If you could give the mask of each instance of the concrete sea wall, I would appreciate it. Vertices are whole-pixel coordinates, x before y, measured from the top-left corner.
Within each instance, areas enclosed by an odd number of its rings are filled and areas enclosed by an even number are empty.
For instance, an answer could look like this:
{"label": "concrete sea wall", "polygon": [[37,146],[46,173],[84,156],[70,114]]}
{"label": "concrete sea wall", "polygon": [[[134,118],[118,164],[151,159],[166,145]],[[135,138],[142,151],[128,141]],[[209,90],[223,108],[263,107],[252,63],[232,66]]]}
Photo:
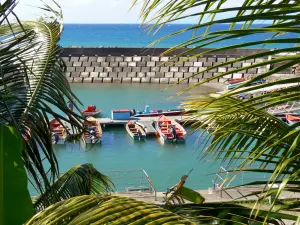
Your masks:
{"label": "concrete sea wall", "polygon": [[[185,52],[189,49],[181,49],[174,52],[170,55],[159,56],[167,49],[159,48],[150,48],[146,49],[138,48],[65,48],[61,55],[67,67],[66,72],[66,77],[70,83],[156,83],[169,84],[184,80],[183,83],[195,83],[207,78],[211,78],[221,73],[230,71],[256,63],[265,60],[264,58],[247,60],[229,64],[223,67],[216,68],[206,72],[198,74],[192,78],[188,78],[193,74],[202,71],[208,67],[216,65],[255,53],[267,51],[266,50],[250,49],[237,49],[226,51],[216,52],[213,54],[204,54],[204,56],[194,58],[187,60],[187,57],[196,53],[201,53],[209,49],[200,49],[196,51],[186,53],[179,57],[175,56],[181,53]],[[252,76],[265,72],[268,68],[264,66],[241,71],[227,75],[223,78],[215,79],[209,82],[222,82],[229,78],[238,78]],[[289,69],[281,73],[292,73]],[[171,63],[167,61],[171,59]]]}

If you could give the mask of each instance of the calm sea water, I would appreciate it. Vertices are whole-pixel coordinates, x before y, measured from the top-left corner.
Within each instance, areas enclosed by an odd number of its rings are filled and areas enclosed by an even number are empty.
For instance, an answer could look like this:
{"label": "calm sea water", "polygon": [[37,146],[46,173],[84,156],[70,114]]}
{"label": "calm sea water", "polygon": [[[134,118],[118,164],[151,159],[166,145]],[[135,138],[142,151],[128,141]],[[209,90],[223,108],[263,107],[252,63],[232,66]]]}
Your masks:
{"label": "calm sea water", "polygon": [[[104,46],[105,47],[147,47],[150,43],[159,38],[185,28],[191,26],[184,24],[171,24],[167,25],[154,35],[152,34],[147,34],[148,30],[144,27],[142,27],[138,24],[66,24],[62,36],[60,43],[63,47],[73,46],[96,47]],[[232,44],[245,43],[243,42],[261,40],[262,38],[266,39],[272,36],[263,34],[261,35],[253,35],[237,39],[233,39],[209,45],[208,47],[213,47],[215,48]],[[170,47],[178,44],[191,38],[193,34],[192,30],[162,41],[155,46],[158,47]],[[216,31],[228,29],[229,24],[219,24],[211,27],[211,31]],[[268,45],[264,48],[280,48],[288,45]],[[201,35],[206,29],[199,29],[196,35]],[[281,37],[296,37],[292,34],[286,34]],[[257,24],[252,27],[261,27],[262,25]],[[240,29],[241,25],[237,25],[235,29]],[[262,46],[254,46],[256,49]]]}
{"label": "calm sea water", "polygon": [[[112,176],[114,175],[105,171],[111,170],[135,170],[144,169],[151,178],[158,191],[166,191],[168,187],[172,186],[178,182],[182,175],[186,174],[193,168],[187,182],[187,186],[194,189],[205,189],[212,186],[212,180],[214,176],[208,175],[214,172],[219,168],[219,164],[208,161],[199,161],[200,153],[203,149],[196,143],[199,133],[190,134],[185,144],[169,144],[163,145],[158,142],[155,137],[147,137],[146,142],[134,142],[127,133],[124,126],[110,127],[103,128],[103,135],[102,144],[99,144],[87,151],[80,150],[79,145],[73,146],[55,146],[55,150],[58,160],[61,172],[65,171],[77,164],[91,163],[100,171]],[[149,104],[152,109],[161,109],[176,108],[185,96],[168,99],[184,87],[184,86],[177,87],[163,92],[165,85],[137,84],[72,84],[72,89],[81,100],[85,107],[90,104],[94,104],[99,108],[103,110],[103,116],[109,116],[112,109],[116,109],[125,108],[130,109],[135,108],[143,109],[145,104]],[[211,89],[198,89],[196,93],[211,91]]]}

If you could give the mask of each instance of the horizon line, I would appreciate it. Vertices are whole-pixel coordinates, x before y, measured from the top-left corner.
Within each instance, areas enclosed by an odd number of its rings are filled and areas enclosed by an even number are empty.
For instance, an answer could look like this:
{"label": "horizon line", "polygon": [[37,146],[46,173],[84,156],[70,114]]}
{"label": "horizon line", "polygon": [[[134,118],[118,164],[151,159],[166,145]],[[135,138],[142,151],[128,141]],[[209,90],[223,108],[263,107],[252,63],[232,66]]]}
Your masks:
{"label": "horizon line", "polygon": [[[70,23],[68,22],[63,23],[66,25],[67,24],[85,25],[101,25],[99,24],[104,25],[153,25],[154,23],[153,24],[149,24],[133,23],[91,23],[93,22],[88,23],[72,22]],[[168,24],[164,24],[167,25],[195,25],[198,23],[170,23]],[[252,23],[255,24],[262,24],[267,25],[267,23]],[[222,24],[232,24],[230,23],[219,23]],[[242,23],[235,23],[238,24],[244,24]],[[219,24],[215,24],[213,25],[217,25]]]}

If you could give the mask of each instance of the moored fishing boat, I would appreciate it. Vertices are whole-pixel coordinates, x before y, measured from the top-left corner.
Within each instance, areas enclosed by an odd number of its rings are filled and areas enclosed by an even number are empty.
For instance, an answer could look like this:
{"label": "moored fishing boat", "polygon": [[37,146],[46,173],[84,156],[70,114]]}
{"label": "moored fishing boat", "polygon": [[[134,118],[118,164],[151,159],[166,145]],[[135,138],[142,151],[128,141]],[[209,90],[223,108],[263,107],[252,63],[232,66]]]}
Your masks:
{"label": "moored fishing boat", "polygon": [[300,122],[300,116],[299,115],[295,116],[297,115],[286,114],[285,116],[287,121],[290,126],[296,123]]}
{"label": "moored fishing boat", "polygon": [[224,82],[229,85],[230,84],[234,84],[246,81],[248,79],[244,78],[232,78],[234,79],[229,79]]}
{"label": "moored fishing boat", "polygon": [[84,128],[89,132],[84,132],[83,137],[86,143],[91,143],[96,144],[94,143],[99,143],[101,142],[102,134],[102,129],[99,121],[93,117],[87,117],[85,121],[84,122]]}
{"label": "moored fishing boat", "polygon": [[[235,88],[248,82],[247,78],[246,80],[239,82],[234,83],[227,85],[227,90],[229,90]],[[264,79],[260,79],[255,81],[254,81],[250,84],[246,86],[249,86],[256,85],[265,83],[265,80]]]}
{"label": "moored fishing boat", "polygon": [[51,120],[50,121],[50,130],[52,134],[52,142],[55,144],[64,144],[66,140],[67,134],[65,127],[56,119],[55,118]]}
{"label": "moored fishing boat", "polygon": [[168,116],[177,116],[190,114],[195,112],[198,110],[180,109],[160,110],[150,110],[150,108],[147,104],[144,111],[138,111],[132,110],[132,113],[133,117],[155,117],[163,115]]}
{"label": "moored fishing boat", "polygon": [[164,143],[167,142],[184,142],[187,134],[185,130],[180,124],[173,120],[165,116],[160,116],[155,124],[155,127],[157,131],[161,141]]}
{"label": "moored fishing boat", "polygon": [[142,127],[135,122],[136,121],[130,120],[126,125],[126,130],[129,135],[135,140],[145,140],[146,136],[146,134]]}
{"label": "moored fishing boat", "polygon": [[101,110],[97,110],[95,105],[90,105],[85,109],[80,112],[86,117],[90,116],[95,117],[99,116],[101,114]]}

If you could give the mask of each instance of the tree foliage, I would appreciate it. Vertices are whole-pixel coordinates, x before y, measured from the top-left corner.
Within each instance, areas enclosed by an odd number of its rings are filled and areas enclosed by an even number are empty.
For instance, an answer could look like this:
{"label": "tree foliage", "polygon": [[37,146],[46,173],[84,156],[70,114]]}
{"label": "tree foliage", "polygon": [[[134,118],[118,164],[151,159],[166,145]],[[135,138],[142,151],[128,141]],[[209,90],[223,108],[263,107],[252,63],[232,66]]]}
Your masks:
{"label": "tree foliage", "polygon": [[[225,67],[237,62],[253,62],[246,66],[228,71],[200,81],[179,93],[183,93],[187,90],[211,81],[226,78],[231,75],[259,67],[270,68],[257,75],[249,77],[248,81],[229,91],[207,96],[194,96],[184,102],[186,108],[198,109],[198,113],[192,117],[202,119],[201,123],[194,124],[194,130],[204,129],[209,131],[209,137],[205,131],[201,133],[201,139],[206,146],[202,149],[203,158],[214,156],[217,160],[222,158],[227,165],[237,165],[233,171],[244,171],[269,175],[267,180],[248,183],[248,185],[261,185],[265,187],[258,193],[260,197],[257,204],[264,202],[267,197],[271,195],[275,196],[270,210],[272,210],[284,191],[299,192],[299,137],[298,123],[290,127],[272,115],[268,114],[264,109],[300,100],[299,76],[289,77],[282,74],[280,79],[274,79],[273,75],[300,63],[300,57],[298,53],[300,40],[299,33],[299,0],[275,1],[263,0],[259,1],[245,0],[238,2],[231,8],[233,1],[227,0],[215,0],[211,1],[203,0],[183,0],[165,1],[145,0],[142,5],[141,16],[143,23],[150,25],[149,32],[158,32],[168,23],[175,22],[188,18],[194,18],[197,22],[173,33],[156,40],[153,45],[170,37],[193,31],[193,36],[188,40],[169,49],[162,54],[171,54],[181,47],[186,49],[175,57],[191,55],[184,60],[199,57],[204,57],[218,52],[240,48],[265,48],[265,51],[258,50],[251,55],[232,58],[222,63],[205,68],[191,76],[195,76],[219,67]],[[236,98],[240,93],[259,92],[252,98],[242,101]],[[289,204],[283,203],[282,208],[299,211],[299,200]],[[198,54],[196,50],[221,42],[223,46],[213,49],[206,49]],[[252,83],[261,79],[267,79],[266,83],[253,86]],[[217,26],[222,30],[215,30],[211,27],[225,23],[229,26]],[[237,39],[249,40],[239,44],[235,44]],[[285,88],[275,88],[276,85],[287,84]],[[264,88],[274,87],[273,91],[265,92]],[[251,39],[256,34],[255,41]],[[204,34],[198,31],[205,30]],[[135,1],[136,6],[139,1]]]}
{"label": "tree foliage", "polygon": [[[0,123],[3,124],[13,126],[24,139],[23,151],[22,156],[24,164],[30,176],[31,182],[40,193],[51,185],[58,176],[59,172],[56,158],[52,148],[52,144],[49,121],[49,114],[61,121],[68,121],[71,125],[81,133],[82,127],[80,120],[82,118],[78,115],[69,111],[66,101],[70,100],[76,105],[74,101],[79,99],[74,96],[64,75],[64,64],[60,57],[61,49],[58,43],[63,27],[61,14],[49,6],[45,5],[44,11],[51,12],[51,17],[45,17],[35,21],[19,21],[13,10],[17,6],[17,1],[13,0],[7,0],[1,3],[0,20],[0,62],[1,66],[0,75]],[[50,165],[49,169],[44,167],[46,161]],[[58,109],[63,114],[57,114]]]}

